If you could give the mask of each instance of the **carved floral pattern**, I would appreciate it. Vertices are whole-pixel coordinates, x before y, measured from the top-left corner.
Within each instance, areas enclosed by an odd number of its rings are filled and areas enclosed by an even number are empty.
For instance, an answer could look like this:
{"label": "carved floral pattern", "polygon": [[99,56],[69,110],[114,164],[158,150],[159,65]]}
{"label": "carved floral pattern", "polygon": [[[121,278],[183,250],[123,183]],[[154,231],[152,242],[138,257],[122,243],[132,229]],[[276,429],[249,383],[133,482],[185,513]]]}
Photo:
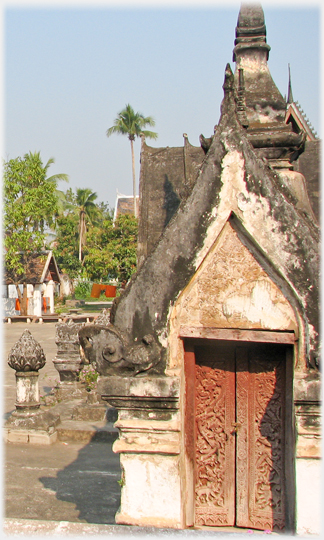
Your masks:
{"label": "carved floral pattern", "polygon": [[[285,348],[276,346],[260,344],[256,345],[231,347],[232,361],[196,365],[196,524],[213,526],[234,524],[234,511],[236,506],[236,525],[242,527],[252,527],[258,529],[283,530],[285,525],[285,465],[284,454],[285,442],[284,438],[285,398]],[[214,349],[213,355],[218,356],[220,352]],[[236,468],[236,479],[231,468]]]}
{"label": "carved floral pattern", "polygon": [[284,461],[284,362],[274,359],[271,363],[271,367],[259,359],[258,365],[264,372],[254,374],[254,405],[252,413],[256,419],[253,439],[255,443],[254,451],[256,459],[255,463],[253,513],[250,518],[255,519],[264,513],[268,513],[271,528],[282,529],[284,525],[285,506],[284,501],[284,482],[285,476]]}
{"label": "carved floral pattern", "polygon": [[233,411],[229,406],[231,396],[229,390],[234,383],[233,373],[220,369],[220,364],[225,362],[218,362],[217,367],[208,365],[196,365],[196,507],[195,512],[197,524],[213,526],[218,525],[228,525],[233,524],[234,517],[232,509],[233,503],[234,491],[229,482],[225,482],[225,475],[234,481],[234,468],[231,464],[234,450],[233,441],[229,441],[229,428]]}
{"label": "carved floral pattern", "polygon": [[190,285],[178,301],[178,323],[184,325],[200,325],[204,327],[241,328],[288,329],[296,329],[296,322],[294,312],[279,288],[269,277],[255,258],[243,244],[231,226],[227,224],[219,241],[209,253],[199,269]]}

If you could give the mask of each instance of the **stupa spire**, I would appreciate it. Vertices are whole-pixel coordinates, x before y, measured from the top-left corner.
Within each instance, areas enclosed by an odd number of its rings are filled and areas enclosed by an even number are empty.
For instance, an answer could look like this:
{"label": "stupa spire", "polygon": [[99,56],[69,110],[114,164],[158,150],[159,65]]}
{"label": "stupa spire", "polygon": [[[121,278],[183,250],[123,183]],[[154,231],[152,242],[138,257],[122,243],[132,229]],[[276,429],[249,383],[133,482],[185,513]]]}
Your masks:
{"label": "stupa spire", "polygon": [[236,32],[235,47],[233,51],[233,61],[237,61],[237,56],[240,52],[244,52],[248,49],[253,49],[264,50],[267,60],[269,55],[270,47],[266,42],[266,30],[264,14],[261,4],[257,3],[253,4],[241,4],[241,5],[236,28]]}

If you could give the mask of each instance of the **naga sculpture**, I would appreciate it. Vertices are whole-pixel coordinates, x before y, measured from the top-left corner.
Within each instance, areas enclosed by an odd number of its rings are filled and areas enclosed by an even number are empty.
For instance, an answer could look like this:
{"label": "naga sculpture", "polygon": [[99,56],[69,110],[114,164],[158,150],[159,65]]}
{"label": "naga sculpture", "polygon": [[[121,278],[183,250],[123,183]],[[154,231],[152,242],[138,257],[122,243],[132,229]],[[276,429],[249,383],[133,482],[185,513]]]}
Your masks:
{"label": "naga sculpture", "polygon": [[145,335],[140,341],[129,344],[125,338],[119,330],[111,324],[107,326],[96,324],[83,327],[79,332],[79,339],[86,358],[88,362],[93,364],[100,375],[106,375],[134,376],[149,370],[157,373],[161,370],[157,367],[161,360],[161,347],[154,336],[150,334]]}

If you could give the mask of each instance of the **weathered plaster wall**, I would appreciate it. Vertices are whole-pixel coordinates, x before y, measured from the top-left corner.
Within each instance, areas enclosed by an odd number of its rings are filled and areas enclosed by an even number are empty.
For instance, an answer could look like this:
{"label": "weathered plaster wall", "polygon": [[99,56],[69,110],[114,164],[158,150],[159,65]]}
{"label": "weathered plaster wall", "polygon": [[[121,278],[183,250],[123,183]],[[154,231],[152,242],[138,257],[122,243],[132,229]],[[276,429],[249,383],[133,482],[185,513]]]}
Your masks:
{"label": "weathered plaster wall", "polygon": [[296,459],[297,498],[297,534],[302,536],[317,535],[321,535],[322,497],[321,489],[322,487],[322,464],[320,459]]}
{"label": "weathered plaster wall", "polygon": [[285,116],[286,104],[271,76],[267,63],[269,55],[270,47],[266,42],[266,30],[263,10],[260,4],[252,4],[242,3],[239,14],[236,29],[235,47],[233,51],[233,59],[236,63],[235,77],[238,77],[238,70],[242,68],[244,72],[245,90],[245,98],[247,109],[246,113],[250,123],[258,122],[263,123],[269,123],[278,121],[283,121]]}
{"label": "weathered plaster wall", "polygon": [[320,222],[320,183],[321,161],[321,141],[306,141],[305,150],[298,159],[294,167],[298,171],[303,174],[306,180],[306,186],[311,206],[318,223]]}
{"label": "weathered plaster wall", "polygon": [[122,523],[145,526],[181,528],[181,508],[179,462],[179,456],[167,456],[150,454],[134,455],[123,453],[121,457],[121,463],[125,484],[122,490],[121,501],[122,512],[116,514],[116,523]]}
{"label": "weathered plaster wall", "polygon": [[196,179],[199,168],[205,156],[202,148],[193,146],[185,139],[184,147],[168,148],[152,148],[142,142],[141,154],[140,189],[140,214],[137,257],[140,266],[144,259],[152,250],[163,230],[176,212],[182,200],[186,199],[192,188]]}

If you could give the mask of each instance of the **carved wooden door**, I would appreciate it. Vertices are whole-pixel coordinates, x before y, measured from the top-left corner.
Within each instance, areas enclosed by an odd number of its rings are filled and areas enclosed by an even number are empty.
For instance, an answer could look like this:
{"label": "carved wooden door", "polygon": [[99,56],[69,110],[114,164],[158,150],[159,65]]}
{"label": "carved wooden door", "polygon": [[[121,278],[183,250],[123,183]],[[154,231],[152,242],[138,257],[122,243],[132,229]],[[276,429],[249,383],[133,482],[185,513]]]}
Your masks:
{"label": "carved wooden door", "polygon": [[258,529],[284,530],[285,521],[285,346],[269,344],[253,344],[239,345],[232,342],[220,342],[215,346],[195,347],[196,367],[196,396],[195,400],[196,414],[196,464],[195,521],[196,525],[246,527]]}

